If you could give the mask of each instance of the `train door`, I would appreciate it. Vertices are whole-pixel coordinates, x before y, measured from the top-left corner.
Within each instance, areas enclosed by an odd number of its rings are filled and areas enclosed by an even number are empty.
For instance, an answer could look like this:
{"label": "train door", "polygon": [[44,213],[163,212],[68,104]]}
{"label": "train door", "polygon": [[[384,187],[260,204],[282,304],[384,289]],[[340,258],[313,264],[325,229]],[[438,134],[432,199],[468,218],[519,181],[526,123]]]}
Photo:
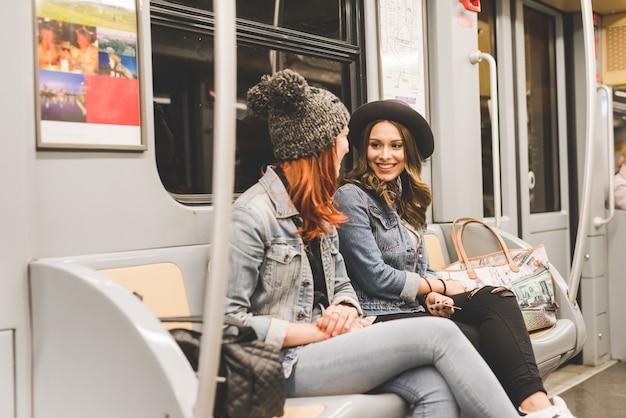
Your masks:
{"label": "train door", "polygon": [[[626,292],[626,280],[624,280],[624,244],[626,240],[626,208],[623,201],[623,197],[619,198],[619,191],[615,189],[614,201],[617,205],[612,219],[607,228],[608,244],[608,287],[605,291],[608,293],[609,319],[610,350],[611,358],[626,361],[626,307],[621,299]],[[623,173],[626,169],[624,166],[619,167],[619,156],[626,156],[626,81],[623,77],[618,83],[613,93],[613,118],[615,159],[619,172]],[[624,61],[622,67],[626,69],[626,61]],[[626,20],[626,14],[621,17]],[[626,26],[622,27],[626,30]],[[625,75],[626,71],[622,71]]]}
{"label": "train door", "polygon": [[518,73],[516,81],[519,151],[520,192],[519,196],[521,235],[526,241],[533,243],[545,243],[550,252],[551,260],[564,275],[569,275],[570,255],[569,209],[568,200],[568,174],[565,90],[565,65],[562,14],[532,2],[518,2],[515,13],[516,35],[516,66]]}
{"label": "train door", "polygon": [[491,152],[492,93],[488,87],[490,77],[488,65],[480,64],[482,149],[483,153],[483,217],[493,217],[497,204],[502,212],[502,227],[532,244],[545,243],[552,262],[563,275],[568,276],[570,268],[570,217],[568,189],[567,130],[565,84],[565,60],[562,15],[556,10],[532,1],[505,2],[483,1],[478,26],[479,49],[495,56],[498,63],[499,107],[501,201],[494,201],[493,156]]}
{"label": "train door", "polygon": [[[481,120],[483,157],[483,216],[488,219],[493,216],[498,204],[503,214],[502,227],[531,243],[545,243],[552,261],[563,275],[569,275],[571,265],[574,279],[580,274],[580,297],[588,335],[581,360],[586,364],[597,365],[611,358],[622,358],[624,354],[623,312],[617,295],[623,294],[623,243],[624,229],[620,210],[611,221],[597,223],[607,215],[607,170],[613,158],[606,145],[608,116],[611,112],[611,91],[600,86],[596,97],[589,98],[583,89],[585,73],[582,23],[580,17],[580,5],[572,2],[566,6],[559,2],[549,2],[553,7],[529,0],[502,2],[483,0],[478,19],[478,48],[495,56],[498,63],[501,200],[495,201],[490,135],[493,97],[489,88],[489,67],[480,63]],[[616,143],[620,142],[620,94],[625,66],[620,60],[623,44],[616,40],[624,33],[622,4],[615,2],[596,2],[596,38],[597,80],[619,88],[613,95],[615,117]],[[591,193],[584,193],[586,180],[583,176],[589,156],[586,148],[584,107],[587,100],[595,100],[596,115],[592,146]],[[582,235],[583,251],[571,258],[571,239]],[[582,221],[587,229],[571,233],[577,221],[576,211],[586,215]],[[605,32],[610,23],[615,40],[611,49],[611,40]],[[582,271],[578,271],[578,258],[584,258]],[[574,280],[570,292],[574,293],[578,282]],[[613,79],[605,73],[613,67]]]}

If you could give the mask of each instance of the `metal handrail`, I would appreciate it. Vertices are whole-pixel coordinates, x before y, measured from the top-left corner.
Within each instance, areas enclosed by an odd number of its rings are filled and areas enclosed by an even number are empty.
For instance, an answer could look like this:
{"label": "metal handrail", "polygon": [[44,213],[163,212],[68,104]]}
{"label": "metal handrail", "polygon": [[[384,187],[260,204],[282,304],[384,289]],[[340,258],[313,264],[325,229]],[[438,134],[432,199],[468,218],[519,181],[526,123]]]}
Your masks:
{"label": "metal handrail", "polygon": [[501,211],[502,201],[501,194],[500,159],[500,142],[499,115],[498,111],[499,107],[499,101],[497,85],[497,68],[495,58],[487,53],[477,50],[470,52],[469,59],[472,64],[476,64],[480,62],[484,59],[488,62],[490,71],[490,90],[491,95],[490,106],[492,129],[491,128],[492,144],[493,178],[494,198],[494,207],[495,227],[500,228],[502,215]]}
{"label": "metal handrail", "polygon": [[203,336],[199,359],[199,381],[195,412],[197,418],[209,418],[213,416],[213,408],[215,401],[216,380],[219,367],[219,356],[221,343],[228,272],[229,245],[216,245],[230,235],[232,198],[234,190],[234,179],[236,111],[236,77],[232,76],[237,73],[236,58],[236,13],[235,2],[230,0],[214,0],[215,20],[215,87],[213,189],[215,200],[213,207],[214,214],[212,225],[211,254],[205,291],[202,333]]}
{"label": "metal handrail", "polygon": [[585,75],[587,96],[586,105],[586,129],[585,133],[586,147],[581,204],[581,209],[579,215],[577,233],[569,280],[569,287],[568,291],[570,304],[575,304],[580,283],[585,253],[585,242],[588,234],[590,214],[590,200],[592,184],[591,178],[593,171],[593,151],[594,115],[596,84],[595,78],[596,70],[593,17],[591,0],[581,0],[581,8],[585,57]]}
{"label": "metal handrail", "polygon": [[615,162],[613,157],[614,137],[612,113],[613,104],[612,95],[612,90],[610,87],[603,85],[599,85],[596,91],[605,93],[607,98],[606,105],[607,116],[606,119],[606,125],[607,132],[606,139],[608,162],[607,166],[608,170],[608,206],[609,213],[607,217],[603,218],[598,216],[594,217],[593,222],[595,227],[598,228],[610,222],[614,216],[615,212],[614,176],[615,174]]}

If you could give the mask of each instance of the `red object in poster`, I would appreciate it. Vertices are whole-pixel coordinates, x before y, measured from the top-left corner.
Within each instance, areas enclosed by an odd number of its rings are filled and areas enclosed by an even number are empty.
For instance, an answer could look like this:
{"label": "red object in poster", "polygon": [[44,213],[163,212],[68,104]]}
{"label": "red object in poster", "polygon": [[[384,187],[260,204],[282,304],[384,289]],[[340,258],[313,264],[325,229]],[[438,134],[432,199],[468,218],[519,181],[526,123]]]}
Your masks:
{"label": "red object in poster", "polygon": [[85,76],[86,94],[86,122],[90,123],[120,125],[135,126],[140,126],[139,101],[139,88],[137,79],[128,79],[114,78],[106,76]]}
{"label": "red object in poster", "polygon": [[476,12],[480,12],[481,10],[480,0],[461,0],[462,3],[465,9],[469,11]]}

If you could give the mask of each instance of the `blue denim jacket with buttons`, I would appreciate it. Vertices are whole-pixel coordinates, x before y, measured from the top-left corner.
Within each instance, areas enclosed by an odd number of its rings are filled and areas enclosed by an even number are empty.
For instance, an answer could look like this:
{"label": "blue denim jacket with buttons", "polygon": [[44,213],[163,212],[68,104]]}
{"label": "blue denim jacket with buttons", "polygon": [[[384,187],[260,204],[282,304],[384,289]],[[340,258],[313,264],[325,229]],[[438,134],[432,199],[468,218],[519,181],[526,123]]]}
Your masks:
{"label": "blue denim jacket with buttons", "polygon": [[[314,306],[314,284],[312,271],[306,253],[305,245],[300,235],[293,234],[298,229],[294,221],[299,215],[282,181],[271,166],[262,178],[235,201],[232,210],[232,226],[230,244],[230,265],[226,305],[226,313],[238,319],[255,330],[259,339],[282,347],[289,323],[314,323],[322,311]],[[344,261],[339,251],[337,231],[333,229],[330,235],[323,234],[320,240],[320,249],[328,296],[331,305],[346,302],[356,307],[361,313],[357,297],[348,278]],[[299,347],[283,350],[285,375],[289,376],[296,360]]]}
{"label": "blue denim jacket with buttons", "polygon": [[428,267],[428,259],[422,244],[425,230],[413,230],[419,239],[417,248],[395,209],[391,208],[372,192],[368,192],[353,184],[345,184],[338,189],[334,197],[336,207],[349,217],[349,221],[339,226],[340,250],[345,259],[348,272],[358,296],[365,315],[376,315],[405,312],[421,312],[425,310],[417,298],[421,277],[425,275]]}

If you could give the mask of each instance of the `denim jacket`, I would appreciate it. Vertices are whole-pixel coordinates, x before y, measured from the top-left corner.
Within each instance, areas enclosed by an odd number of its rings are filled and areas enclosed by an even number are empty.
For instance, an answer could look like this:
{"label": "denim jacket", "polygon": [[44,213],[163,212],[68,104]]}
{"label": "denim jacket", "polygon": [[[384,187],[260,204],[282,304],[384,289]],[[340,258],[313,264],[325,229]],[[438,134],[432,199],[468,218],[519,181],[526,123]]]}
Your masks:
{"label": "denim jacket", "polygon": [[421,312],[425,310],[417,298],[421,277],[425,275],[428,267],[428,259],[423,244],[424,230],[414,230],[420,244],[416,247],[395,209],[389,207],[383,200],[353,184],[345,184],[338,189],[334,197],[336,207],[349,217],[349,221],[339,227],[340,249],[345,260],[349,276],[357,293],[363,310],[366,315],[377,315],[404,312]]}
{"label": "denim jacket", "polygon": [[[301,236],[292,233],[298,229],[293,220],[300,215],[293,204],[283,183],[271,166],[262,178],[235,201],[232,211],[232,225],[230,245],[230,266],[226,304],[226,313],[238,319],[255,330],[259,339],[282,347],[289,323],[314,323],[321,313],[320,309],[314,307],[314,285],[313,276]],[[339,251],[338,233],[334,229],[330,235],[323,235],[320,240],[320,249],[328,296],[331,305],[346,302],[354,306],[362,313],[356,295],[348,277],[343,259]],[[299,347],[283,349],[285,375],[288,377],[297,358]]]}

